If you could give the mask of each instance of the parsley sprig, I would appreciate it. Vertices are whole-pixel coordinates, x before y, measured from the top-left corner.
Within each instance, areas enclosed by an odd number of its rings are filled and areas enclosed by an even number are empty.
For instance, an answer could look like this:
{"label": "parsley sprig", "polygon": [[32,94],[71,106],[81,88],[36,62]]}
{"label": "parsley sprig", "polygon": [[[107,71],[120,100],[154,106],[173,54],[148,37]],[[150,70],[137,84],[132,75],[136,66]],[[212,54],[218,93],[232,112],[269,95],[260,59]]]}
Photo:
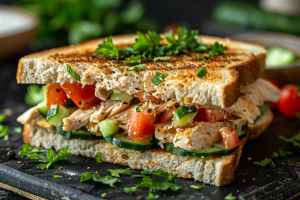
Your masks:
{"label": "parsley sprig", "polygon": [[101,176],[98,174],[90,172],[83,172],[81,178],[81,182],[84,182],[90,179],[91,178],[92,178],[94,182],[99,182],[105,185],[110,185],[108,186],[115,188],[115,189],[117,188],[113,185],[118,182],[123,182],[118,178],[114,178],[108,175],[109,176]]}
{"label": "parsley sprig", "polygon": [[111,176],[117,177],[121,177],[120,176],[119,174],[126,175],[132,175],[130,172],[130,168],[125,169],[127,170],[121,169],[115,169],[117,170],[108,169],[107,171],[111,173]]}
{"label": "parsley sprig", "polygon": [[[186,27],[179,27],[177,30],[177,40],[173,31],[165,32],[165,38],[170,44],[160,44],[163,39],[159,34],[153,31],[148,31],[147,33],[137,32],[138,38],[136,38],[134,43],[129,47],[125,49],[118,47],[114,46],[111,36],[101,44],[98,46],[96,55],[102,58],[111,59],[117,59],[121,58],[125,60],[126,65],[137,64],[141,63],[142,57],[146,61],[152,61],[152,56],[162,56],[177,55],[181,53],[188,54],[190,51],[195,52],[199,52],[208,53],[212,57],[221,54],[228,48],[217,42],[210,46],[205,44],[200,40],[198,42],[198,30],[194,30],[188,31]],[[169,61],[168,57],[164,57],[162,61]],[[153,58],[157,61],[159,59]]]}
{"label": "parsley sprig", "polygon": [[40,156],[36,153],[31,154],[27,156],[28,159],[45,162],[46,163],[37,164],[36,166],[41,169],[49,169],[49,168],[53,163],[58,161],[61,160],[65,159],[69,157],[74,156],[73,154],[68,153],[69,147],[70,146],[65,146],[67,147],[62,148],[57,155],[55,155],[53,149],[51,148],[48,149],[47,156],[46,154],[47,159]]}
{"label": "parsley sprig", "polygon": [[44,148],[40,147],[36,147],[32,148],[29,144],[23,144],[22,147],[23,150],[18,152],[18,155],[26,156],[30,155],[34,153],[38,153],[42,151],[41,150]]}

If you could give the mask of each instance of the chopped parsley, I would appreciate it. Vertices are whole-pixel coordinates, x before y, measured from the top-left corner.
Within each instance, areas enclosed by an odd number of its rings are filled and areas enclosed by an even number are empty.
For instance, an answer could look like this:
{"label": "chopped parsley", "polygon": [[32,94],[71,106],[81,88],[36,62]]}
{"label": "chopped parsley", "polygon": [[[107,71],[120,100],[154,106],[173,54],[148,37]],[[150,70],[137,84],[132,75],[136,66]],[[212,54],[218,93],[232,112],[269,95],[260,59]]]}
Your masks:
{"label": "chopped parsley", "polygon": [[245,108],[244,110],[243,108],[243,112],[246,112]]}
{"label": "chopped parsley", "polygon": [[84,182],[90,179],[91,177],[92,179],[93,173],[91,172],[83,172],[81,175],[81,182]]}
{"label": "chopped parsley", "polygon": [[0,125],[0,138],[3,138],[4,141],[7,141],[9,139],[10,131],[8,126],[4,126]]}
{"label": "chopped parsley", "polygon": [[130,75],[132,77],[133,77],[131,72]]}
{"label": "chopped parsley", "polygon": [[131,57],[125,59],[125,63],[126,65],[139,64],[141,63],[141,55],[135,55],[137,56],[132,55]]}
{"label": "chopped parsley", "polygon": [[120,66],[116,64],[116,65],[113,66],[117,68]]}
{"label": "chopped parsley", "polygon": [[109,185],[110,187],[117,188],[113,185],[118,182],[123,182],[118,178],[114,178],[110,176],[102,176],[102,177],[99,175],[95,173],[89,172],[83,172],[81,178],[81,182],[84,182],[90,179],[91,178],[93,178],[94,183],[95,182],[99,182],[105,185]]}
{"label": "chopped parsley", "polygon": [[279,154],[277,152],[273,152],[271,156],[272,159],[279,157]]}
{"label": "chopped parsley", "polygon": [[169,62],[170,61],[170,57],[156,57],[152,60],[155,62],[162,61]]}
{"label": "chopped parsley", "polygon": [[138,107],[136,107],[136,112],[141,112],[140,108]]}
{"label": "chopped parsley", "polygon": [[69,157],[74,156],[73,154],[68,153],[69,147],[70,146],[66,146],[59,151],[57,155],[55,155],[53,149],[51,148],[48,149],[47,155],[47,159],[44,158],[40,156],[36,153],[32,154],[27,156],[28,159],[45,162],[46,163],[37,164],[36,166],[41,169],[49,169],[49,168],[53,163],[58,161],[61,160],[65,159]]}
{"label": "chopped parsley", "polygon": [[30,106],[33,106],[38,104],[43,101],[43,93],[42,88],[37,85],[29,85],[27,88],[27,93],[25,95],[25,103]]}
{"label": "chopped parsley", "polygon": [[106,193],[102,193],[101,196],[103,198],[104,198],[108,195]]}
{"label": "chopped parsley", "polygon": [[174,190],[172,191],[177,191],[181,189],[184,189],[180,186],[175,184],[168,181],[168,179],[167,179],[164,181],[157,181],[150,178],[143,178],[143,182],[137,185],[137,187],[144,187],[148,188],[150,192],[157,191],[155,190],[165,191],[169,189]]}
{"label": "chopped parsley", "polygon": [[179,140],[179,138],[176,138],[175,142],[176,144]]}
{"label": "chopped parsley", "polygon": [[140,65],[142,64],[138,65],[137,65],[126,70],[129,71],[135,70],[142,71],[140,70],[145,69],[148,68],[144,65]]}
{"label": "chopped parsley", "polygon": [[76,80],[80,82],[81,80],[80,76],[73,70],[69,64],[67,64],[67,72]]}
{"label": "chopped parsley", "polygon": [[130,168],[125,169],[127,170],[121,169],[115,169],[117,170],[108,169],[107,171],[111,173],[111,176],[118,177],[120,177],[120,174],[125,175],[132,175],[130,172]]}
{"label": "chopped parsley", "polygon": [[137,187],[124,187],[124,192],[128,194],[132,194],[130,195],[134,194],[137,194]]}
{"label": "chopped parsley", "polygon": [[98,151],[95,157],[96,162],[98,163],[102,163],[103,161],[102,162],[102,157],[100,153]]}
{"label": "chopped parsley", "polygon": [[265,167],[265,166],[274,167],[275,167],[275,165],[273,161],[271,160],[273,159],[266,159],[262,161],[257,165],[259,165]]}
{"label": "chopped parsley", "polygon": [[207,60],[203,59],[205,56],[203,55],[198,55],[197,58],[197,60],[201,60],[206,63],[207,63]]}
{"label": "chopped parsley", "polygon": [[146,199],[156,199],[152,192],[149,192],[148,197],[147,195]]}
{"label": "chopped parsley", "polygon": [[215,119],[213,114],[212,116],[212,120],[214,120]]}
{"label": "chopped parsley", "polygon": [[58,175],[51,174],[51,176],[55,179],[60,179],[61,177],[62,176]]}
{"label": "chopped parsley", "polygon": [[156,170],[145,170],[140,173],[143,174],[151,174],[161,176],[168,178],[167,180],[172,182],[172,181],[176,182],[175,181],[177,177],[177,173],[176,175],[172,175],[172,173],[165,172],[164,170],[160,169]]}
{"label": "chopped parsley", "polygon": [[195,189],[200,189],[204,187],[204,185],[191,185],[188,187]]}
{"label": "chopped parsley", "polygon": [[237,197],[233,196],[232,197],[232,193],[228,194],[224,199],[225,200],[234,200],[239,199]]}
{"label": "chopped parsley", "polygon": [[20,127],[14,127],[14,129],[13,129],[15,133],[21,133],[22,132],[22,128]]}
{"label": "chopped parsley", "polygon": [[36,147],[32,148],[29,144],[23,144],[22,147],[23,150],[18,152],[18,155],[27,156],[34,153],[38,153],[42,151],[41,150],[44,148],[40,147]]}
{"label": "chopped parsley", "polygon": [[6,115],[5,114],[1,114],[0,117],[0,124],[5,122],[6,120]]}
{"label": "chopped parsley", "polygon": [[156,72],[156,74],[151,80],[151,82],[157,86],[168,76],[159,72]]}
{"label": "chopped parsley", "polygon": [[204,77],[206,75],[207,71],[205,67],[200,67],[199,70],[196,75],[200,78]]}
{"label": "chopped parsley", "polygon": [[148,178],[150,176],[142,175],[132,175],[133,177],[138,178]]}

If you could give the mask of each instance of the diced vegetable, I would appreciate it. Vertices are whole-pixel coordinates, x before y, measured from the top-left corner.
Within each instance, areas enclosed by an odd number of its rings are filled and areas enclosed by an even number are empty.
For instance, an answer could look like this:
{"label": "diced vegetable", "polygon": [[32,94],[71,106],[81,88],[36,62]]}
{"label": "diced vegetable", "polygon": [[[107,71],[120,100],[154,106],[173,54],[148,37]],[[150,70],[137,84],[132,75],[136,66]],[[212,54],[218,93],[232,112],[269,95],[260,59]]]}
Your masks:
{"label": "diced vegetable", "polygon": [[60,127],[56,127],[55,130],[55,132],[69,139],[89,140],[96,140],[103,139],[103,137],[102,136],[98,136],[88,131],[84,128],[76,130],[70,131],[63,131]]}
{"label": "diced vegetable", "polygon": [[48,107],[43,103],[41,103],[38,109],[38,112],[45,117],[47,116],[47,112],[48,112],[50,108]]}
{"label": "diced vegetable", "polygon": [[101,100],[96,97],[95,94],[95,86],[93,85],[85,85],[83,88],[81,83],[66,83],[62,85],[62,87],[64,90],[73,101],[80,109],[85,110],[92,106],[93,106],[101,102]]}
{"label": "diced vegetable", "polygon": [[50,85],[51,84],[47,84],[47,85],[42,86],[43,96],[43,100],[45,104],[46,106],[47,104],[47,95],[48,89]]}
{"label": "diced vegetable", "polygon": [[66,101],[68,98],[65,92],[59,83],[57,83],[49,85],[47,93],[47,107],[49,107],[50,109],[51,105],[61,104],[60,105],[64,106]]}
{"label": "diced vegetable", "polygon": [[222,144],[225,149],[231,149],[235,147],[240,145],[239,141],[238,136],[233,126],[229,125],[229,126],[224,127],[219,130],[220,136],[220,140]]}
{"label": "diced vegetable", "polygon": [[134,96],[132,95],[127,94],[126,92],[121,92],[123,93],[115,94],[117,93],[112,93],[110,97],[110,99],[115,100],[127,101],[133,99]]}
{"label": "diced vegetable", "polygon": [[197,108],[193,105],[191,106],[181,106],[177,108],[176,113],[179,119],[183,117],[187,114],[192,113],[197,113]]}
{"label": "diced vegetable", "polygon": [[206,122],[215,121],[230,120],[234,120],[233,115],[227,112],[222,110],[212,109],[199,108],[198,111],[198,112],[194,119],[194,122],[202,122],[200,121]]}
{"label": "diced vegetable", "polygon": [[116,119],[106,119],[102,121],[98,123],[98,124],[100,128],[100,130],[104,138],[111,136],[119,132],[120,130],[120,128],[119,127]]}
{"label": "diced vegetable", "polygon": [[131,112],[129,124],[128,134],[132,139],[137,141],[154,134],[155,130],[155,126],[154,126],[152,121],[142,112],[136,112],[135,110]]}
{"label": "diced vegetable", "polygon": [[148,150],[152,149],[156,147],[156,142],[152,141],[153,140],[153,136],[151,135],[147,137],[144,137],[142,140],[136,141],[126,135],[120,133],[113,136],[108,137],[104,139],[106,141],[117,147],[134,150],[144,152]]}
{"label": "diced vegetable", "polygon": [[70,113],[68,109],[63,106],[59,104],[55,105],[57,106],[52,106],[47,113],[47,122],[48,122],[53,125],[57,127],[61,124],[62,120],[70,115]]}
{"label": "diced vegetable", "polygon": [[173,121],[172,123],[173,127],[185,127],[189,126],[193,124],[193,120],[197,113],[197,109],[194,105],[192,106],[182,106],[178,107],[176,111],[175,110],[175,114],[173,117]]}

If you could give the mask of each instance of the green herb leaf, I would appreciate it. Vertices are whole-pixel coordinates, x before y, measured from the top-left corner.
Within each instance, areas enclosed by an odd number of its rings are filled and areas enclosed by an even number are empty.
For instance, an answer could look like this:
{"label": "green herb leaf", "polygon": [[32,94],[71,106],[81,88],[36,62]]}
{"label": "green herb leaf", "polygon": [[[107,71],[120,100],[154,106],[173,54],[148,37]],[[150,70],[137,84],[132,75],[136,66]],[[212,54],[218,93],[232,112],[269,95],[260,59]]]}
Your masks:
{"label": "green herb leaf", "polygon": [[124,192],[128,194],[132,194],[130,195],[134,194],[137,194],[137,187],[124,187]]}
{"label": "green herb leaf", "polygon": [[137,185],[137,187],[146,187],[148,188],[150,192],[152,192],[156,190],[165,191],[169,189],[172,189],[173,191],[177,191],[184,188],[181,187],[181,186],[168,182],[168,179],[164,181],[157,181],[150,178],[143,178],[143,182]]}
{"label": "green herb leaf", "polygon": [[175,142],[176,144],[179,140],[179,138],[176,138]]}
{"label": "green herb leaf", "polygon": [[37,85],[31,85],[27,87],[27,93],[25,95],[25,103],[30,106],[32,106],[37,105],[37,104],[42,102],[43,100],[43,93],[42,88]]}
{"label": "green herb leaf", "polygon": [[121,169],[115,169],[117,170],[108,169],[107,171],[111,173],[111,176],[120,177],[119,173],[120,174],[125,175],[132,175],[130,172],[130,168],[125,169],[127,170]]}
{"label": "green herb leaf", "polygon": [[204,77],[206,75],[207,71],[205,67],[200,67],[199,70],[196,75],[200,78]]}
{"label": "green herb leaf", "polygon": [[210,57],[216,56],[222,53],[226,50],[227,50],[227,47],[226,46],[222,46],[224,45],[217,42],[215,42],[210,48],[210,50],[208,52]]}
{"label": "green herb leaf", "polygon": [[114,65],[114,67],[118,68],[120,66],[118,65]]}
{"label": "green herb leaf", "polygon": [[190,188],[196,189],[200,189],[204,187],[204,185],[190,185]]}
{"label": "green herb leaf", "polygon": [[150,176],[142,175],[132,175],[133,177],[138,178],[148,178]]}
{"label": "green herb leaf", "polygon": [[92,179],[93,173],[91,172],[83,172],[81,175],[81,182],[84,182],[90,179],[91,177]]}
{"label": "green herb leaf", "polygon": [[284,149],[280,148],[277,150],[279,151],[279,155],[282,157],[284,157],[288,154],[287,153]]}
{"label": "green herb leaf", "polygon": [[14,129],[13,129],[15,133],[22,133],[22,128],[20,127],[14,127]]}
{"label": "green herb leaf", "polygon": [[80,76],[73,70],[69,64],[67,64],[67,72],[76,80],[80,82],[81,80]]}
{"label": "green herb leaf", "polygon": [[152,192],[149,192],[148,197],[147,195],[146,199],[156,199]]}
{"label": "green herb leaf", "polygon": [[273,159],[266,159],[262,161],[257,165],[263,166],[264,166],[264,167],[268,165],[270,167],[274,167],[275,165],[273,161],[271,160]]}
{"label": "green herb leaf", "polygon": [[102,163],[103,161],[102,162],[102,157],[100,153],[98,151],[95,157],[96,162],[98,163]]}
{"label": "green herb leaf", "polygon": [[132,77],[133,77],[131,72],[130,75]]}
{"label": "green herb leaf", "polygon": [[3,138],[4,141],[7,141],[9,139],[10,131],[8,126],[4,126],[0,125],[0,138]]}
{"label": "green herb leaf", "polygon": [[6,115],[5,114],[1,114],[0,117],[0,124],[6,121]]}
{"label": "green herb leaf", "polygon": [[232,197],[232,193],[228,194],[224,199],[225,200],[234,200],[239,199],[237,197],[233,196]]}
{"label": "green herb leaf", "polygon": [[136,112],[141,112],[140,108],[138,107],[136,107]]}
{"label": "green herb leaf", "polygon": [[93,178],[94,182],[101,182],[102,184],[109,185],[111,187],[112,187],[116,189],[117,188],[113,185],[118,182],[123,182],[118,178],[114,178],[110,176],[106,176],[102,177],[97,174],[93,174]]}
{"label": "green herb leaf", "polygon": [[75,162],[71,162],[71,165],[76,165],[78,163]]}
{"label": "green herb leaf", "polygon": [[126,58],[125,64],[128,65],[136,64],[140,64],[141,62],[141,55],[135,55],[137,56],[133,55],[129,58]]}
{"label": "green herb leaf", "polygon": [[197,58],[197,60],[200,60],[206,56],[202,55],[198,55]]}
{"label": "green herb leaf", "polygon": [[10,151],[11,149],[10,148],[6,148],[6,151]]}
{"label": "green herb leaf", "polygon": [[271,156],[272,159],[279,157],[279,154],[277,152],[273,152]]}
{"label": "green herb leaf", "polygon": [[156,72],[156,74],[151,80],[151,82],[157,86],[168,76],[159,72]]}
{"label": "green herb leaf", "polygon": [[51,176],[55,179],[60,179],[61,177],[62,176],[58,175],[51,174]]}
{"label": "green herb leaf", "polygon": [[140,173],[143,174],[151,174],[161,176],[166,177],[168,181],[175,181],[176,177],[177,179],[178,174],[174,175],[172,175],[172,173],[165,172],[164,170],[160,169],[156,170],[145,170]]}
{"label": "green herb leaf", "polygon": [[170,57],[156,57],[152,60],[155,62],[162,61],[169,62],[170,61]]}
{"label": "green herb leaf", "polygon": [[38,153],[44,148],[40,147],[34,147],[32,150],[32,147],[28,144],[23,144],[22,147],[23,150],[18,152],[19,155],[26,156],[29,154]]}
{"label": "green herb leaf", "polygon": [[129,71],[135,70],[142,71],[140,70],[145,69],[148,68],[144,65],[140,65],[142,64],[138,65],[137,65],[126,70]]}
{"label": "green herb leaf", "polygon": [[103,198],[104,198],[108,195],[106,193],[102,193],[101,196]]}

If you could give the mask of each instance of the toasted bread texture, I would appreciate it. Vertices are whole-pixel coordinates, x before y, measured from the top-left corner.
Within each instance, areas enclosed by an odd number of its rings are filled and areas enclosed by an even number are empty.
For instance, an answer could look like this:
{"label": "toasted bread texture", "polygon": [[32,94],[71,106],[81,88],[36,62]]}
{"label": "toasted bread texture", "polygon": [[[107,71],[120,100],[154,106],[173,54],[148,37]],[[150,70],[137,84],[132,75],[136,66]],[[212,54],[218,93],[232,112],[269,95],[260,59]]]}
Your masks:
{"label": "toasted bread texture", "polygon": [[248,132],[248,140],[253,140],[260,136],[267,128],[271,123],[274,117],[274,115],[272,111],[270,110],[268,110],[265,114],[260,117],[255,123],[253,129],[250,129]]}
{"label": "toasted bread texture", "polygon": [[[228,50],[219,56],[211,57],[204,53],[207,63],[197,59],[198,53],[175,55],[170,56],[170,62],[147,62],[143,63],[147,68],[140,71],[127,71],[128,67],[123,60],[106,60],[95,55],[97,47],[103,40],[103,38],[90,41],[74,46],[70,46],[58,48],[31,54],[22,58],[19,62],[17,77],[18,83],[31,84],[40,84],[72,82],[77,81],[67,72],[66,65],[70,64],[72,68],[81,78],[81,84],[95,84],[98,89],[103,89],[112,90],[116,93],[124,91],[130,94],[146,91],[163,100],[172,99],[188,104],[194,103],[207,104],[212,104],[223,108],[233,105],[238,99],[240,92],[240,87],[248,85],[255,81],[265,68],[264,62],[266,51],[262,46],[220,38],[207,36],[198,36],[207,44],[212,44],[216,41],[228,46]],[[132,44],[137,36],[132,34],[113,37],[113,41],[116,46],[123,47],[127,47]],[[163,82],[156,87],[151,81],[157,72],[167,75]],[[200,67],[206,67],[207,73],[204,77],[200,78],[196,75]]]}
{"label": "toasted bread texture", "polygon": [[41,146],[47,149],[48,148],[53,147],[57,151],[67,145],[70,147],[70,153],[87,157],[95,157],[97,151],[101,153],[103,161],[130,167],[132,169],[145,170],[152,169],[150,170],[162,169],[173,174],[178,174],[178,177],[185,178],[193,178],[198,181],[217,186],[223,186],[229,184],[234,177],[234,172],[238,164],[242,152],[241,149],[246,142],[246,138],[241,140],[241,146],[236,151],[229,155],[207,159],[192,157],[193,158],[174,155],[159,148],[157,149],[147,151],[143,153],[135,151],[116,147],[102,140],[87,141],[83,140],[77,140],[75,139],[71,140],[35,124],[25,124],[23,132],[24,142],[28,143],[32,146]]}

